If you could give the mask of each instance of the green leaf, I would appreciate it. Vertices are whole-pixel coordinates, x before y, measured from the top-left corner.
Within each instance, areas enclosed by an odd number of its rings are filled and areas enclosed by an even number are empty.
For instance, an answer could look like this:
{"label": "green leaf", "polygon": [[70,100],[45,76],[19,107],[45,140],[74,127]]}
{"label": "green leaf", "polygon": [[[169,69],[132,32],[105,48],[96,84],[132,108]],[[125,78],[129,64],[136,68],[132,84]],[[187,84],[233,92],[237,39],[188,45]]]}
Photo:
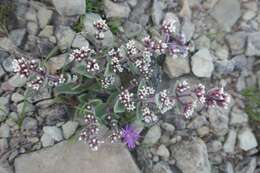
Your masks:
{"label": "green leaf", "polygon": [[83,64],[79,64],[75,65],[72,69],[72,71],[88,78],[94,78],[94,76],[87,71],[85,65]]}
{"label": "green leaf", "polygon": [[125,110],[124,106],[120,101],[119,99],[118,99],[115,104],[114,107],[114,112],[117,113],[121,113],[125,112]]}
{"label": "green leaf", "polygon": [[88,94],[82,94],[78,96],[78,100],[82,103],[86,102],[88,98]]}
{"label": "green leaf", "polygon": [[95,99],[88,101],[88,104],[94,106],[96,106],[103,103],[102,100],[98,99]]}
{"label": "green leaf", "polygon": [[66,83],[61,85],[60,85],[56,87],[55,88],[55,92],[56,90],[57,94],[61,94],[76,95],[81,93],[87,90],[88,89],[87,86],[79,84],[70,83]]}
{"label": "green leaf", "polygon": [[106,114],[106,109],[107,107],[105,103],[102,103],[98,104],[95,108],[95,115],[100,118],[104,117]]}

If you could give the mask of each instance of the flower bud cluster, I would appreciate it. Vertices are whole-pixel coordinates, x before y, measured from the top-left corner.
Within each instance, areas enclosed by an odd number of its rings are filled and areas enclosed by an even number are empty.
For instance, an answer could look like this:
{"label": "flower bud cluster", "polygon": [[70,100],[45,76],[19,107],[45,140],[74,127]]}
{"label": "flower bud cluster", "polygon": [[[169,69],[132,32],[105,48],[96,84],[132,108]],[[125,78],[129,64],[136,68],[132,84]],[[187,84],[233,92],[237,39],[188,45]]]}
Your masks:
{"label": "flower bud cluster", "polygon": [[227,107],[230,102],[230,96],[226,93],[225,93],[223,88],[214,88],[210,90],[209,90],[206,95],[205,104],[208,106],[217,106],[225,108],[227,108]]}
{"label": "flower bud cluster", "polygon": [[142,109],[143,121],[148,124],[157,122],[158,120],[158,116],[156,116],[154,112],[148,107],[145,107]]}
{"label": "flower bud cluster", "polygon": [[143,39],[144,45],[146,49],[146,51],[150,51],[152,53],[159,54],[157,55],[164,54],[165,54],[167,50],[168,46],[167,43],[163,42],[162,40],[158,41],[153,40],[148,36]]}
{"label": "flower bud cluster", "polygon": [[104,39],[104,31],[105,33],[108,29],[108,27],[105,20],[100,19],[100,20],[94,22],[94,24],[93,24],[96,29],[97,29],[95,36],[96,38],[100,40]]}
{"label": "flower bud cluster", "polygon": [[160,92],[158,96],[158,107],[161,113],[164,113],[169,110],[172,109],[175,104],[175,100],[170,97],[167,90],[164,90]]}
{"label": "flower bud cluster", "polygon": [[177,31],[177,26],[176,28],[177,21],[175,20],[164,20],[161,27],[161,31],[165,33],[171,34],[172,33],[176,33]]}
{"label": "flower bud cluster", "polygon": [[99,131],[100,131],[98,122],[96,118],[93,114],[90,113],[86,115],[85,120],[85,127],[80,134],[79,140],[82,141],[83,141],[88,144],[91,150],[96,151],[97,151],[100,144],[104,142],[105,141],[101,141],[103,140],[98,139],[98,135]]}
{"label": "flower bud cluster", "polygon": [[121,62],[120,62],[123,58],[121,51],[121,49],[116,49],[118,50],[113,49],[109,51],[108,54],[110,56],[111,60],[111,64],[113,72],[123,72],[123,67]]}
{"label": "flower bud cluster", "polygon": [[138,96],[141,100],[149,98],[154,96],[155,92],[154,88],[147,86],[141,86],[138,91]]}
{"label": "flower bud cluster", "polygon": [[106,89],[113,85],[115,81],[115,77],[110,75],[111,76],[107,76],[103,79],[101,81],[102,88]]}
{"label": "flower bud cluster", "polygon": [[86,69],[88,72],[95,73],[99,71],[100,69],[100,67],[96,60],[97,59],[89,58],[86,60]]}
{"label": "flower bud cluster", "polygon": [[133,100],[133,98],[134,94],[129,92],[129,90],[127,89],[125,90],[119,94],[119,99],[120,101],[124,106],[128,112],[135,110],[135,104]]}
{"label": "flower bud cluster", "polygon": [[93,51],[95,50],[90,49],[87,47],[81,47],[83,48],[72,50],[74,51],[70,54],[69,58],[71,61],[75,61],[74,60],[78,62],[83,61],[81,60],[86,59],[96,52]]}
{"label": "flower bud cluster", "polygon": [[126,45],[127,50],[127,54],[130,56],[133,56],[137,54],[138,52],[138,50],[135,45],[135,41],[133,40],[132,40],[128,41],[128,43]]}
{"label": "flower bud cluster", "polygon": [[36,61],[34,60],[28,61],[24,59],[26,58],[22,57],[20,58],[16,58],[15,61],[14,59],[12,63],[14,71],[14,72],[18,73],[21,77],[29,77],[29,76],[31,72],[31,70],[36,70],[37,66]]}

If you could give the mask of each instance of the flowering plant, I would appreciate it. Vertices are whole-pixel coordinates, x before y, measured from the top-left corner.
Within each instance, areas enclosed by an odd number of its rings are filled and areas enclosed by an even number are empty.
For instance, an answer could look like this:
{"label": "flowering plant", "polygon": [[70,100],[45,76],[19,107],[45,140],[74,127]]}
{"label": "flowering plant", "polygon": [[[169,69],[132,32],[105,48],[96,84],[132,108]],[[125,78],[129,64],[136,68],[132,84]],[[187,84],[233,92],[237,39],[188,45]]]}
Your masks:
{"label": "flowering plant", "polygon": [[[139,120],[146,124],[152,124],[157,122],[160,115],[175,107],[180,107],[181,113],[187,118],[191,117],[193,112],[197,105],[201,104],[206,109],[212,106],[226,107],[229,101],[229,97],[223,90],[223,88],[214,88],[206,91],[205,86],[201,84],[191,88],[186,81],[179,82],[173,94],[166,90],[159,91],[153,85],[152,79],[155,75],[156,66],[159,58],[167,54],[185,57],[189,54],[189,46],[183,35],[176,32],[175,21],[168,20],[163,22],[161,29],[162,39],[152,38],[148,36],[143,39],[143,44],[139,45],[132,40],[121,46],[110,50],[95,50],[88,47],[73,50],[69,56],[68,60],[71,67],[70,72],[74,74],[73,77],[62,74],[50,75],[44,67],[40,67],[35,60],[29,61],[24,58],[18,58],[14,61],[15,71],[23,77],[29,78],[28,86],[36,90],[45,85],[54,86],[58,95],[71,95],[76,96],[77,102],[76,113],[85,115],[85,126],[80,135],[79,139],[85,141],[92,150],[97,150],[99,145],[105,141],[100,136],[100,130],[101,124],[109,128],[111,133],[109,137],[111,144],[121,139],[131,149],[135,147],[136,143],[140,136],[140,132],[131,124],[135,121]],[[96,30],[95,38],[101,41],[104,37],[104,32],[109,29],[104,20],[100,20],[93,23]]]}

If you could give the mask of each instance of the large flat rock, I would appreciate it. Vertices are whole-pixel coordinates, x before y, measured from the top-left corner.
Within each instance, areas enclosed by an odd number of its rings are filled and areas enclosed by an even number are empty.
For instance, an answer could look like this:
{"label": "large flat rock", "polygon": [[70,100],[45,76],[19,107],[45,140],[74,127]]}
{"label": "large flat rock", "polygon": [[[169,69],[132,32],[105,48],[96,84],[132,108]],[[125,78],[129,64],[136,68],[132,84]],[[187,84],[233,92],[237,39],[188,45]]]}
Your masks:
{"label": "large flat rock", "polygon": [[135,164],[128,150],[123,145],[119,144],[108,144],[104,145],[96,152],[89,150],[87,145],[79,142],[75,143],[67,142],[62,142],[52,147],[44,149],[34,152],[22,155],[15,159],[15,163],[14,164],[16,173],[87,173],[140,173],[139,169]]}

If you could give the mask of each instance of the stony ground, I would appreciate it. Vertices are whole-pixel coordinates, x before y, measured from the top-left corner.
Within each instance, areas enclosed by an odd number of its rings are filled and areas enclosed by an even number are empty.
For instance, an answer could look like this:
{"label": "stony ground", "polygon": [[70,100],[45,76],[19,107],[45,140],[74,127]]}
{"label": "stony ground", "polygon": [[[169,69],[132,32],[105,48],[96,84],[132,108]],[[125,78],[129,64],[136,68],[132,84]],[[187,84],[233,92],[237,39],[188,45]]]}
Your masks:
{"label": "stony ground", "polygon": [[[258,0],[185,0],[181,1],[167,0],[121,0],[116,3],[110,0],[104,0],[102,9],[99,14],[87,13],[85,20],[81,22],[79,33],[79,27],[75,27],[80,15],[85,14],[86,4],[85,0],[13,0],[13,5],[6,28],[0,30],[0,158],[0,173],[56,173],[83,172],[98,173],[102,172],[115,173],[133,173],[138,172],[151,173],[260,173],[260,160],[258,144],[260,140],[258,123],[252,119],[244,110],[245,106],[245,98],[241,95],[241,91],[252,86],[260,88],[260,16]],[[164,74],[160,88],[174,87],[176,81],[184,78],[191,82],[201,82],[208,86],[223,84],[233,99],[227,110],[219,109],[211,109],[207,112],[197,113],[189,120],[183,118],[171,111],[165,114],[160,122],[144,131],[142,140],[136,150],[130,152],[121,145],[112,146],[108,145],[95,153],[89,151],[85,145],[69,139],[76,133],[80,126],[79,121],[73,119],[67,107],[56,102],[52,91],[42,88],[38,93],[27,98],[31,102],[25,102],[24,94],[26,81],[13,74],[11,62],[15,55],[40,58],[50,56],[47,66],[54,72],[62,68],[65,64],[65,60],[70,49],[85,46],[99,46],[91,28],[93,21],[105,16],[109,20],[120,21],[115,31],[107,32],[103,44],[108,47],[119,44],[119,40],[133,39],[140,40],[148,33],[157,34],[160,23],[164,18],[169,16],[178,20],[178,29],[184,33],[193,47],[188,59],[167,57],[163,65]],[[56,49],[55,57],[49,53]],[[20,118],[21,112],[25,113],[25,117]],[[0,5],[8,2],[4,0]]]}

